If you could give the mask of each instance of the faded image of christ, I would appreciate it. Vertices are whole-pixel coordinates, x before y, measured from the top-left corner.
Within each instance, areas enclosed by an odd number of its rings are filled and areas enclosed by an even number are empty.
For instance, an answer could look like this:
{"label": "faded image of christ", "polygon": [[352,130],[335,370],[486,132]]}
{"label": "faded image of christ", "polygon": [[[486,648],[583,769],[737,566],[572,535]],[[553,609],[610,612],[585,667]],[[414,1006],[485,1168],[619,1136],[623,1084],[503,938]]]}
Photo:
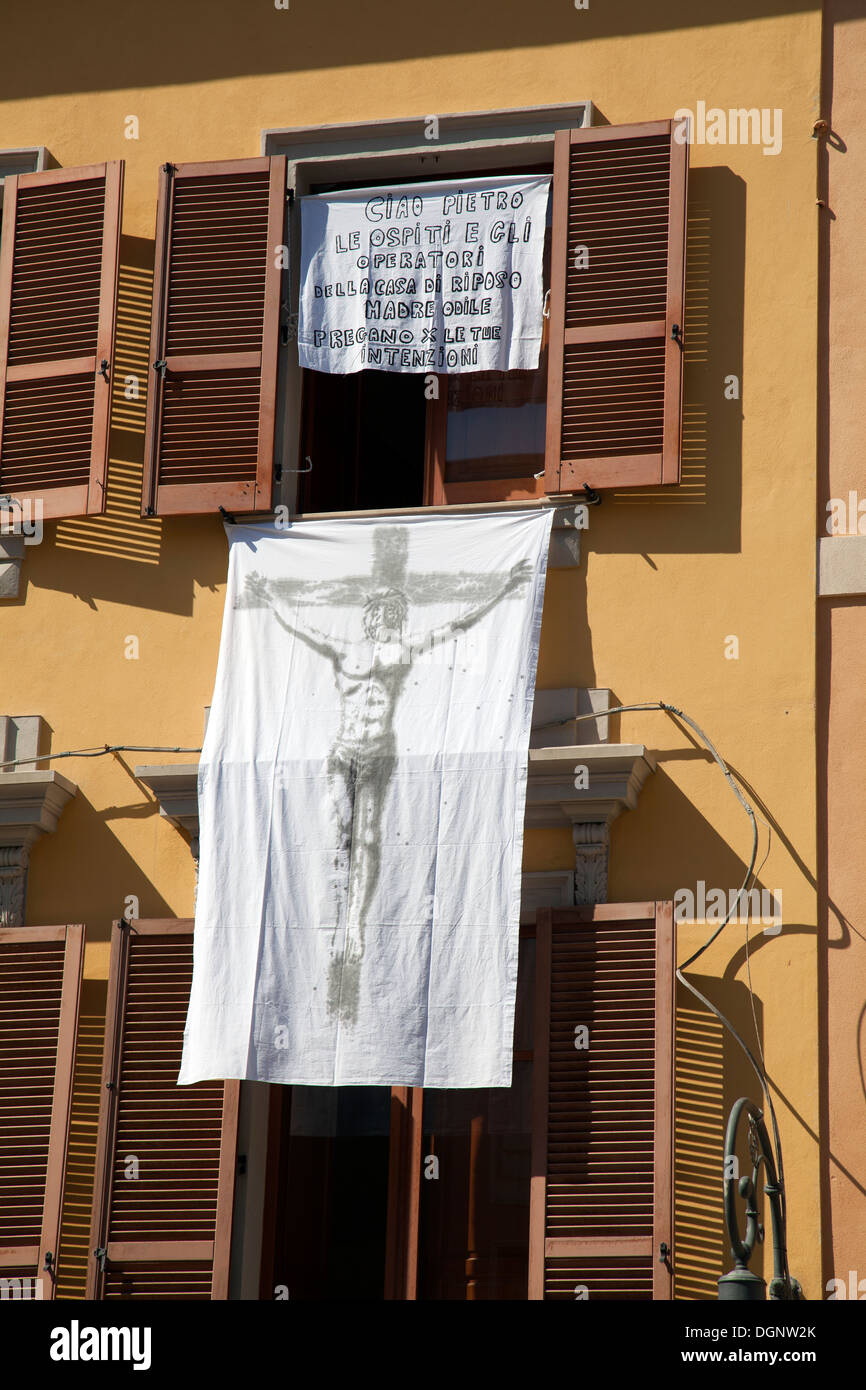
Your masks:
{"label": "faded image of christ", "polygon": [[[328,1011],[345,1023],[355,1021],[367,923],[379,875],[383,809],[398,757],[395,715],[402,691],[422,652],[435,660],[453,661],[458,638],[481,623],[498,604],[520,594],[531,579],[531,567],[526,561],[500,573],[412,571],[408,563],[409,529],[394,525],[374,528],[372,572],[333,580],[267,579],[256,573],[249,574],[236,607],[268,607],[282,630],[318,654],[329,665],[339,701],[338,727],[327,761],[328,788],[335,830],[334,905],[337,929],[333,938],[328,993]],[[345,636],[323,631],[315,622],[315,608],[353,609],[351,627]],[[432,626],[423,622],[423,607],[448,605],[457,615],[452,620]]]}

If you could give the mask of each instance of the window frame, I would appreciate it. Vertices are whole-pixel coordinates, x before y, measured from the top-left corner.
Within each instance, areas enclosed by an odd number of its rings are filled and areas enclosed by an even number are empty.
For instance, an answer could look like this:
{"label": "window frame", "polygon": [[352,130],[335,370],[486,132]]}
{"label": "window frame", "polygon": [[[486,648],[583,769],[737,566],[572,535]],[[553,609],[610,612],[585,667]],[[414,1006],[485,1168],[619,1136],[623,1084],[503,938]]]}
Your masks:
{"label": "window frame", "polygon": [[[378,183],[400,179],[410,183],[449,173],[465,177],[542,163],[553,165],[556,131],[599,125],[598,113],[590,100],[565,104],[437,116],[440,139],[433,141],[423,135],[434,116],[343,125],[265,130],[262,135],[262,154],[287,156],[289,264],[289,292],[285,309],[289,343],[281,343],[277,401],[278,430],[274,506],[285,505],[291,514],[305,517],[358,515],[365,513],[338,511],[323,513],[297,513],[302,414],[302,373],[290,325],[297,324],[301,254],[299,200],[320,183]],[[547,496],[502,501],[500,484],[489,485],[501,497],[487,501],[481,493],[466,502],[436,504],[432,485],[434,452],[444,425],[446,411],[432,412],[428,403],[424,506],[393,511],[426,513],[437,507],[444,509],[515,507],[553,504]],[[389,509],[378,509],[371,514],[387,515]]]}
{"label": "window frame", "polygon": [[3,197],[6,177],[44,171],[57,166],[45,146],[0,149],[0,219],[2,219]]}

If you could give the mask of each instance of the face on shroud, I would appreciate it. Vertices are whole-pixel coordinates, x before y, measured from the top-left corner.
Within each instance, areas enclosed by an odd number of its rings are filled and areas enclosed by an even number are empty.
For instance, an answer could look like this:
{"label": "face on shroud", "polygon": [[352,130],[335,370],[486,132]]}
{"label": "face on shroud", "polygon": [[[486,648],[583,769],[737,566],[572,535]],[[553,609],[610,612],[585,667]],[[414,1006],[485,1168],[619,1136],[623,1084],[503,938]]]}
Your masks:
{"label": "face on shroud", "polygon": [[377,594],[367,602],[364,614],[364,630],[370,641],[377,643],[386,643],[400,640],[407,613],[407,604],[404,596],[397,591],[391,591],[385,594]]}

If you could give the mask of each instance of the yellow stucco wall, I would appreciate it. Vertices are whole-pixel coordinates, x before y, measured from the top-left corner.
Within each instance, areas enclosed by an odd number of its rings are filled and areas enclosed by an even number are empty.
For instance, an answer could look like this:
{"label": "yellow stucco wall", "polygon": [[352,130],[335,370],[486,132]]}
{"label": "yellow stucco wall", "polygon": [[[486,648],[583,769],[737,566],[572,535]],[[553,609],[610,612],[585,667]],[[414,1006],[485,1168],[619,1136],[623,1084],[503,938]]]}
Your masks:
{"label": "yellow stucco wall", "polygon": [[[394,4],[311,4],[293,0],[288,11],[224,0],[199,5],[155,0],[141,10],[54,3],[17,10],[0,93],[0,147],[44,144],[65,167],[119,157],[127,160],[118,368],[146,372],[147,287],[159,163],[258,155],[262,129],[591,100],[613,124],[665,117],[686,106],[782,108],[784,144],[777,157],[744,145],[694,145],[691,160],[684,485],[636,500],[613,494],[591,512],[580,571],[550,576],[538,685],[605,685],[622,701],[665,699],[695,717],[746,782],[773,835],[760,881],[783,894],[785,928],[777,937],[755,935],[751,972],[768,1069],[776,1084],[787,1172],[791,1266],[811,1297],[820,1297],[813,680],[816,303],[815,120],[819,113],[820,13],[806,4],[674,4],[602,3],[580,12],[562,0],[468,6],[445,0],[431,10]],[[47,718],[55,750],[108,743],[198,744],[213,682],[224,595],[226,542],[216,517],[140,522],[134,492],[142,458],[143,403],[118,402],[112,439],[109,517],[47,526],[44,545],[27,549],[21,600],[3,605],[0,709]],[[84,921],[94,1019],[107,969],[109,923],[135,893],[143,916],[190,915],[194,902],[190,852],[117,757],[55,765],[80,786],[55,835],[32,852],[27,921]],[[718,772],[666,715],[623,715],[618,736],[654,749],[660,769],[612,835],[610,901],[669,897],[683,886],[739,887],[749,846],[749,823]],[[721,1135],[688,1117],[701,1094],[720,1124],[734,1096],[718,1074],[722,1046],[685,1007],[686,1057],[706,1054],[706,1070],[681,1079],[681,1296],[707,1296],[728,1257],[717,1230]],[[698,968],[708,987],[750,1039],[754,1032],[745,991],[744,928],[731,926]],[[526,840],[526,868],[571,867],[570,833],[532,832]],[[82,1102],[77,1142],[84,1171],[92,1114]],[[681,931],[680,959],[707,933],[697,925]],[[741,378],[741,400],[723,396],[728,374]],[[123,138],[129,115],[139,117],[139,139]],[[139,638],[138,660],[124,657],[129,636]],[[70,1242],[84,1239],[81,1203]],[[730,637],[739,640],[738,660],[724,655]],[[128,764],[173,759],[130,754]]]}

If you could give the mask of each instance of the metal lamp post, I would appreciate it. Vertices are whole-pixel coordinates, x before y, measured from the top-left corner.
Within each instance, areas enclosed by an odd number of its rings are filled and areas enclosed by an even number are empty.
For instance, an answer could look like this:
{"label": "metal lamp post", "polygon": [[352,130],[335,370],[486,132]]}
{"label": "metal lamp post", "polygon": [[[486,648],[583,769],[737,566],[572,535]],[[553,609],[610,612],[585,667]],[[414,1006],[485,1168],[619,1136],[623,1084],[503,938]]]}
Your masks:
{"label": "metal lamp post", "polygon": [[[735,1268],[718,1279],[719,1301],[762,1301],[768,1296],[770,1300],[796,1300],[804,1298],[798,1281],[792,1278],[788,1270],[784,1192],[777,1174],[773,1151],[763,1119],[763,1112],[747,1098],[740,1098],[731,1110],[726,1131],[724,1193],[725,1217]],[[765,1280],[747,1268],[756,1243],[764,1240],[764,1227],[759,1223],[756,1199],[758,1178],[762,1165],[765,1174],[764,1190],[770,1205],[773,1238],[774,1274],[767,1293]],[[736,1144],[738,1127],[744,1113],[748,1119],[748,1143],[752,1166],[752,1177],[737,1178]],[[737,1194],[745,1200],[745,1232],[741,1240],[736,1207]]]}

